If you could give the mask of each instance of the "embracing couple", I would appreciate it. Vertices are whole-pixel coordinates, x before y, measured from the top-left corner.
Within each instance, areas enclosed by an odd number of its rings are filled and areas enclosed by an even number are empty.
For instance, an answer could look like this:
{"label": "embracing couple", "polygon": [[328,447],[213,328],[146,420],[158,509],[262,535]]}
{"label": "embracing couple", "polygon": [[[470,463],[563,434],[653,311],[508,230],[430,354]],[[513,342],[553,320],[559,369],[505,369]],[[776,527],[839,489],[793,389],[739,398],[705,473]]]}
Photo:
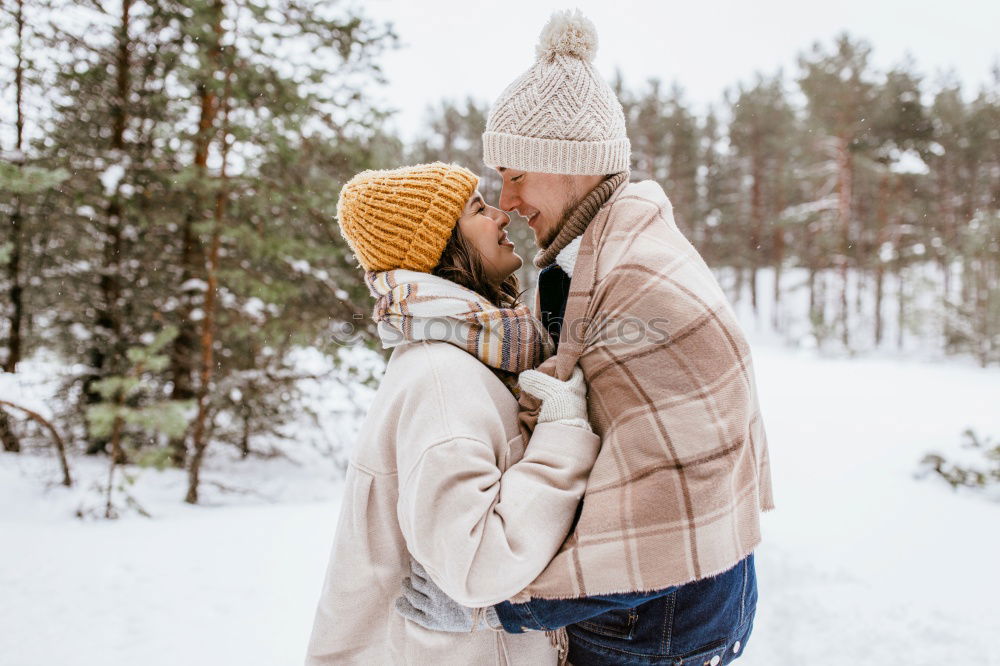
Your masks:
{"label": "embracing couple", "polygon": [[[307,664],[660,664],[718,666],[741,656],[751,631],[758,597],[752,550],[760,543],[759,514],[772,506],[768,456],[749,347],[713,274],[674,223],[670,201],[655,182],[629,183],[630,150],[621,104],[590,63],[597,47],[594,26],[578,13],[555,14],[542,33],[535,64],[504,91],[492,107],[484,136],[484,161],[503,177],[498,207],[482,199],[476,176],[460,166],[439,163],[360,173],[342,188],[338,224],[366,274],[382,344],[393,351],[349,468],[342,511],[308,649]],[[540,249],[533,262],[541,269],[533,310],[522,303],[515,272],[523,263],[505,234],[512,209],[527,219]]]}

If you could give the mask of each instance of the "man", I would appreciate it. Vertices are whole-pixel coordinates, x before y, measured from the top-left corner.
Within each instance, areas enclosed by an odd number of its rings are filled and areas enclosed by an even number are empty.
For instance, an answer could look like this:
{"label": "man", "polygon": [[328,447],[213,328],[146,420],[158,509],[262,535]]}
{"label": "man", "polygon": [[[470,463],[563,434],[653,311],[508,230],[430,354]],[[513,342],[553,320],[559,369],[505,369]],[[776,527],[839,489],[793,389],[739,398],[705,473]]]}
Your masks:
{"label": "man", "polygon": [[[591,64],[597,41],[593,25],[577,12],[556,14],[543,31],[536,64],[504,91],[491,110],[484,136],[484,160],[503,176],[500,206],[526,217],[541,250],[534,260],[540,271],[536,306],[559,351],[539,369],[566,379],[578,363],[587,379],[589,416],[603,443],[573,530],[554,559],[521,594],[480,614],[448,600],[417,564],[397,607],[402,614],[431,629],[465,632],[485,624],[510,632],[548,630],[575,666],[603,664],[726,664],[741,655],[752,628],[758,594],[752,549],[760,542],[759,513],[773,507],[766,440],[760,416],[749,349],[723,293],[700,256],[677,229],[667,197],[655,182],[628,183],[629,147],[621,104]],[[522,398],[522,419],[526,433],[534,425],[531,396]]]}

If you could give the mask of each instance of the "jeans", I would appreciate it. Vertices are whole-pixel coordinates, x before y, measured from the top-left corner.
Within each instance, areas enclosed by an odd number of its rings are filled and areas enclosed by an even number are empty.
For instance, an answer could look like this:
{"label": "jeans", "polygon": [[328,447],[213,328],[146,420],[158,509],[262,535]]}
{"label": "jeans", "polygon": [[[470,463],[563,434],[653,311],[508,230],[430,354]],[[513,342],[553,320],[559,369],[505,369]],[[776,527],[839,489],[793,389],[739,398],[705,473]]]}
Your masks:
{"label": "jeans", "polygon": [[526,630],[547,630],[565,626],[569,637],[569,660],[574,666],[625,665],[724,666],[742,655],[752,630],[758,593],[752,553],[732,568],[716,576],[654,592],[644,593],[605,595],[565,600],[534,599],[522,604],[503,603],[494,607],[506,631],[517,633]]}

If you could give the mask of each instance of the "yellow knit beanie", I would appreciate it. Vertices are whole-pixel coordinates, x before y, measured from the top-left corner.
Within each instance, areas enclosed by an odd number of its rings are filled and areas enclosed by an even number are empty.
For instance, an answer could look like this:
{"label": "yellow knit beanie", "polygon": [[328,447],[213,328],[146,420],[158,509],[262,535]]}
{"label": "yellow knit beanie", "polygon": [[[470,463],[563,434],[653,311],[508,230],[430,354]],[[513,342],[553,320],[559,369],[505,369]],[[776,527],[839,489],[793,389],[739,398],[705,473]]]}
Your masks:
{"label": "yellow knit beanie", "polygon": [[428,273],[439,263],[441,255],[467,201],[477,187],[478,179],[472,172],[460,166],[437,162],[388,170],[364,171],[354,176],[341,190],[337,207],[340,230],[364,270],[379,271],[403,268]]}

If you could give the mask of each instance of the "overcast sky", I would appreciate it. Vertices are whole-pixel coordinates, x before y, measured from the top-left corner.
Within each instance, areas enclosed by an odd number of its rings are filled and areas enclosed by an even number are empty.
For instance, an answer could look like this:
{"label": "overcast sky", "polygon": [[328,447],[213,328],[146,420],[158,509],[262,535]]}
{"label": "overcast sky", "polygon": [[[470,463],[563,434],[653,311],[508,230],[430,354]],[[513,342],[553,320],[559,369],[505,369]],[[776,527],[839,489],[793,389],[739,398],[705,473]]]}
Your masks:
{"label": "overcast sky", "polygon": [[788,75],[797,72],[796,56],[818,40],[827,45],[843,30],[872,43],[875,67],[888,68],[911,53],[919,70],[933,85],[946,70],[954,70],[970,95],[990,79],[993,65],[1000,60],[1000,2],[976,0],[927,1],[923,0],[831,0],[821,3],[802,0],[662,1],[584,0],[559,4],[534,0],[365,0],[363,6],[370,17],[393,21],[403,47],[382,59],[390,83],[379,95],[399,112],[394,125],[408,139],[422,126],[427,105],[443,98],[462,99],[469,95],[488,102],[532,63],[537,34],[555,9],[579,8],[596,23],[600,42],[595,64],[607,78],[619,67],[629,87],[636,88],[652,77],[679,82],[698,111],[722,99],[723,90],[741,81],[750,81],[756,71],[771,73],[782,67]]}

